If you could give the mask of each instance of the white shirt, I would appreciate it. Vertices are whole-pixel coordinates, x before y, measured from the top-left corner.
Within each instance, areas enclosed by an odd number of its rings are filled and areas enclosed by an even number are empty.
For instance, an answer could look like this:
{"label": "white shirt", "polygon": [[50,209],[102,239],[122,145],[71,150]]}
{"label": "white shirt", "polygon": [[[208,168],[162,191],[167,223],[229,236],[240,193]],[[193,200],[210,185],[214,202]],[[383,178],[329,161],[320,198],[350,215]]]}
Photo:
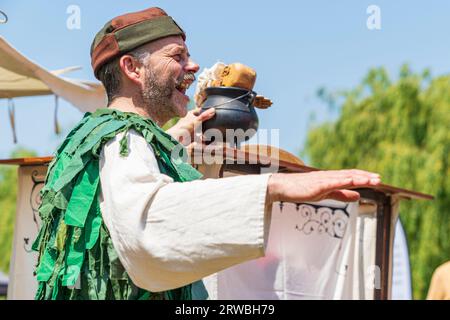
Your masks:
{"label": "white shirt", "polygon": [[178,288],[229,267],[264,255],[270,222],[271,208],[266,205],[267,182],[270,174],[242,176],[218,179],[210,179],[179,183],[160,172],[153,150],[143,137],[134,130],[127,132],[129,153],[126,158],[119,155],[119,142],[124,133],[118,135],[106,144],[102,151],[100,159],[100,180],[101,184],[100,205],[105,224],[110,233],[113,244],[124,267],[135,284],[139,287],[155,292]]}

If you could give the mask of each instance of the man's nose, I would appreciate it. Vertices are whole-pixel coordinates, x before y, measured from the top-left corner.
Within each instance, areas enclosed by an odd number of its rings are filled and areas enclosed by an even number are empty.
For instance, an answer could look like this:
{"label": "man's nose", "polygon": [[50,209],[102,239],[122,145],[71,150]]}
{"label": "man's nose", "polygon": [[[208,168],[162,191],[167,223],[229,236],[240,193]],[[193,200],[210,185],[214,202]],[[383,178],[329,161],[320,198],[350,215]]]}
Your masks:
{"label": "man's nose", "polygon": [[186,72],[190,72],[194,73],[198,72],[199,68],[199,66],[196,62],[191,59],[189,59],[187,65],[186,63],[185,70]]}

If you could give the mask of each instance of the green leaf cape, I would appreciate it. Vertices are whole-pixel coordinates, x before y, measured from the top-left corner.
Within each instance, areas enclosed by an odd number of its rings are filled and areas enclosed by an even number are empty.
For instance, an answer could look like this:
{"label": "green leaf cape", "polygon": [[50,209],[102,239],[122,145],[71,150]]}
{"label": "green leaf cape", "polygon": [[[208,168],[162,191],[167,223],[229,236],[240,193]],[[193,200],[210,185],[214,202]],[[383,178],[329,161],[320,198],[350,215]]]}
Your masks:
{"label": "green leaf cape", "polygon": [[[101,186],[99,182],[99,155],[105,143],[120,133],[133,129],[140,133],[154,150],[160,171],[178,182],[192,181],[200,178],[201,174],[183,160],[186,155],[184,149],[149,118],[145,118],[133,113],[126,113],[111,109],[101,109],[93,113],[86,113],[82,120],[70,133],[58,149],[54,158],[49,166],[44,187],[41,191],[41,203],[38,211],[42,222],[39,233],[33,245],[33,250],[40,252],[36,272],[39,284],[35,299],[134,299],[207,299],[207,293],[201,280],[183,287],[163,292],[149,292],[134,285],[121,263],[101,215],[98,197]],[[126,133],[120,142],[120,155],[125,157],[129,154]],[[179,149],[182,152],[171,152]]]}

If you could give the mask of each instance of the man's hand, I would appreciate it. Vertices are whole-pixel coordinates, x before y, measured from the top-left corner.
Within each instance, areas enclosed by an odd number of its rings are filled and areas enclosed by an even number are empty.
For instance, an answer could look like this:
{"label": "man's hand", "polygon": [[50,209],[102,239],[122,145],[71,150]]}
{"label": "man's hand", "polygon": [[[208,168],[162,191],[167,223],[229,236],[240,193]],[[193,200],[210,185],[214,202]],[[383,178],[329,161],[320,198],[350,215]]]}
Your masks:
{"label": "man's hand", "polygon": [[187,115],[179,120],[174,126],[167,130],[167,133],[181,143],[186,146],[194,141],[193,135],[197,127],[201,125],[201,123],[212,118],[215,114],[215,109],[211,108],[200,114],[200,108],[197,108],[187,113]]}
{"label": "man's hand", "polygon": [[353,169],[352,170],[320,171],[305,173],[294,173],[288,174],[278,173],[274,174],[269,178],[267,194],[269,202],[283,201],[290,202],[317,201],[325,199],[331,199],[346,202],[351,202],[359,200],[359,192],[348,190],[349,189],[378,186],[381,182],[379,174]]}

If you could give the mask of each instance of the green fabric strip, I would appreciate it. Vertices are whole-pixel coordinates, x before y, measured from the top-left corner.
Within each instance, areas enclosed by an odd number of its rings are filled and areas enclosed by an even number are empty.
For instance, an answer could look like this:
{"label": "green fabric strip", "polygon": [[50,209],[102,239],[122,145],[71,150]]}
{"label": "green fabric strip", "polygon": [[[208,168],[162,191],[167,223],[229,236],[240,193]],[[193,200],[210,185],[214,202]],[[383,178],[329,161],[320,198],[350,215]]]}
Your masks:
{"label": "green fabric strip", "polygon": [[87,138],[85,142],[79,146],[79,150],[77,150],[77,154],[70,160],[68,165],[54,185],[54,190],[58,191],[73,179],[80,171],[86,164],[89,160],[91,155],[84,155],[95,146],[104,136],[117,131],[121,128],[125,127],[126,123],[125,121],[111,121],[101,126],[100,126],[93,130],[93,137]]}
{"label": "green fabric strip", "polygon": [[85,244],[84,229],[74,227],[73,237],[71,239],[70,244],[67,255],[65,272],[62,281],[62,286],[74,286],[80,274],[81,268],[83,264],[86,249]]}
{"label": "green fabric strip", "polygon": [[[97,201],[93,201],[90,211],[85,224],[85,235],[86,249],[90,250],[93,248],[99,238],[100,230],[102,224],[102,220],[99,202]],[[97,199],[98,195],[99,188],[97,188],[97,193],[94,198]]]}
{"label": "green fabric strip", "polygon": [[39,266],[36,272],[37,274],[37,280],[40,281],[48,281],[51,277],[53,273],[53,271],[57,258],[57,254],[58,254],[57,250],[49,248],[44,253],[40,260]]}
{"label": "green fabric strip", "polygon": [[74,135],[79,132],[80,128],[82,128],[90,119],[91,112],[90,114],[89,112],[85,114],[82,119],[70,132],[66,138],[57,149],[56,153],[57,155],[61,153],[67,146],[68,143],[71,142]]}
{"label": "green fabric strip", "polygon": [[[71,141],[74,134],[79,131],[79,130],[89,119],[90,114],[89,112],[84,115],[82,119],[70,132],[66,138],[57,149],[55,156],[50,163],[49,166],[47,173],[53,172],[53,167],[58,161],[60,153],[61,155],[62,150],[66,148],[68,143]],[[46,182],[47,183],[48,178],[48,174],[47,174],[45,183]]]}
{"label": "green fabric strip", "polygon": [[88,156],[84,157],[80,157],[82,156],[78,154],[71,159],[67,159],[65,165],[58,166],[57,169],[61,170],[55,176],[53,180],[54,182],[50,182],[51,188],[56,192],[60,191],[64,187],[75,178],[75,177],[84,167],[88,163],[90,159]]}
{"label": "green fabric strip", "polygon": [[126,127],[128,121],[110,121],[105,123],[101,126],[99,126],[93,130],[92,134],[92,138],[88,137],[84,143],[80,144],[78,152],[79,154],[84,155],[86,152],[91,151],[94,146],[100,141],[102,141],[105,136],[109,136],[112,133],[116,133],[121,131],[120,129]]}
{"label": "green fabric strip", "polygon": [[79,175],[71,196],[70,200],[65,213],[65,223],[72,226],[83,227],[94,199],[97,194],[97,187],[99,183],[99,163],[95,160],[89,161],[89,163],[83,173]]}
{"label": "green fabric strip", "polygon": [[96,118],[91,118],[91,120],[86,122],[85,125],[80,128],[70,139],[66,149],[64,151],[68,154],[72,154],[75,152],[82,142],[93,130],[102,124],[112,119],[109,117],[98,117]]}
{"label": "green fabric strip", "polygon": [[[90,113],[86,113],[86,114],[78,125],[70,132],[68,136],[61,145],[58,149],[55,157],[52,161],[49,166],[48,173],[46,179],[46,187],[48,180],[57,180],[60,173],[64,170],[63,166],[70,157],[69,156],[73,154],[74,150],[85,137],[92,132],[92,130],[102,123],[107,121],[111,119],[106,117],[98,118],[94,121],[89,121],[91,120]],[[52,170],[56,163],[58,165],[56,170]],[[47,185],[50,189],[53,185],[53,184]],[[52,176],[56,174],[56,177]],[[46,188],[42,189],[46,191]],[[64,160],[60,158],[65,158]]]}

